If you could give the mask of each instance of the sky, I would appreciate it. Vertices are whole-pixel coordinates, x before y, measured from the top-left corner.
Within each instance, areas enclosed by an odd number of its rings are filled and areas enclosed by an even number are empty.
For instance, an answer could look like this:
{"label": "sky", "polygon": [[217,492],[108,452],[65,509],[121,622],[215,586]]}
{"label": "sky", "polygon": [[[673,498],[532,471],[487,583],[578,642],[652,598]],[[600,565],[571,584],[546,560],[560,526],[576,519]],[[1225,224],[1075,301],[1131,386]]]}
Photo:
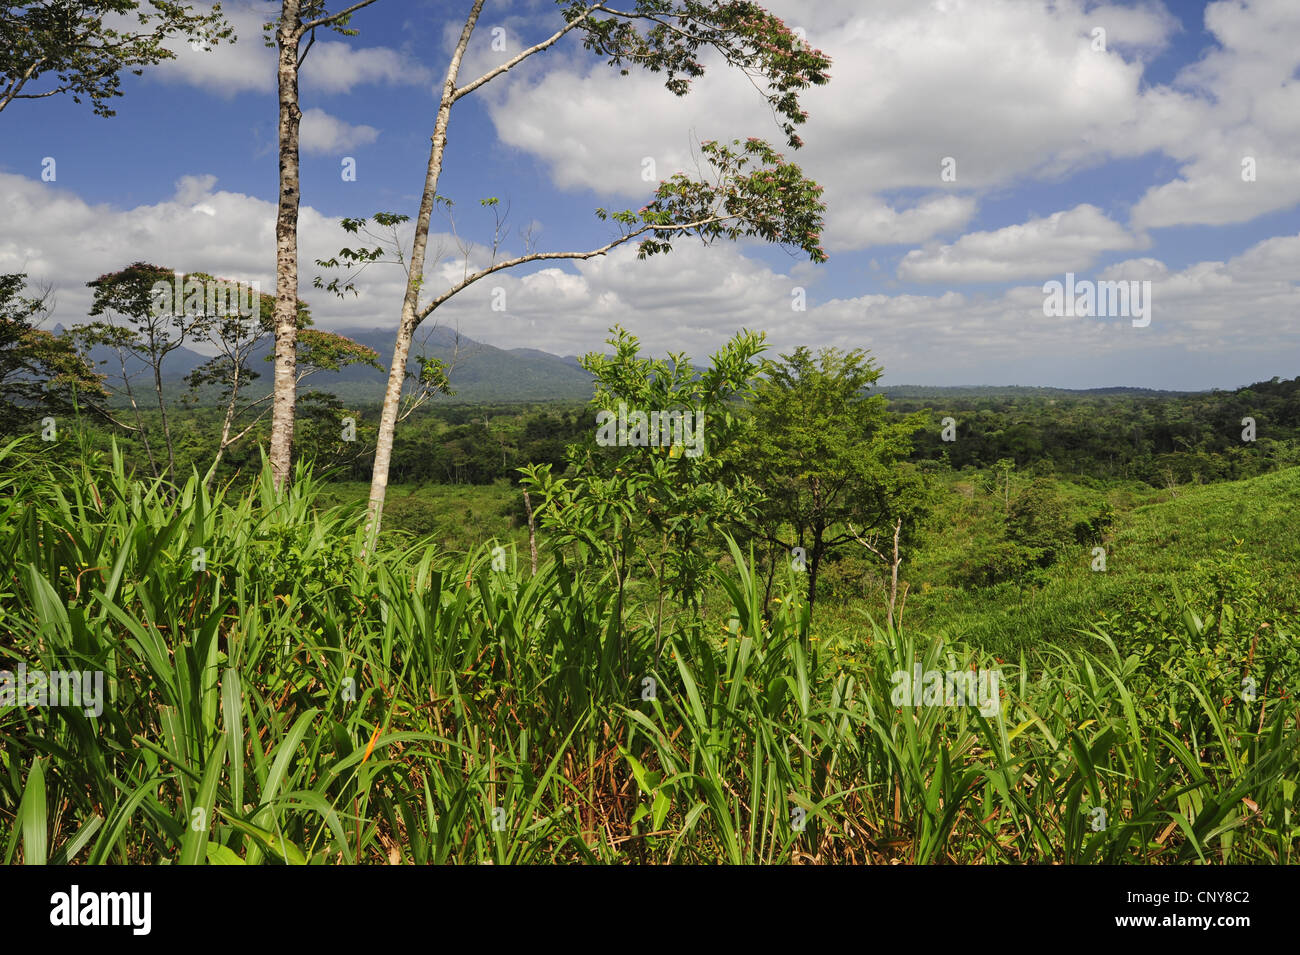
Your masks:
{"label": "sky", "polygon": [[[768,139],[824,188],[826,264],[766,243],[677,241],[671,254],[638,260],[631,244],[585,262],[536,262],[490,277],[451,299],[427,320],[500,348],[531,347],[566,356],[604,349],[611,325],[622,324],[653,354],[684,353],[701,365],[740,328],[766,332],[772,358],[797,346],[870,349],[887,384],[1113,386],[1198,390],[1300,375],[1300,2],[1296,0],[1187,0],[1105,4],[1056,0],[770,0],[764,5],[832,59],[830,84],[804,92],[803,149],[789,150],[759,88],[714,55],[685,98],[665,90],[663,74],[620,74],[570,36],[460,99],[453,109],[440,191],[453,205],[433,218],[425,299],[490,260],[496,224],[484,197],[508,211],[497,254],[597,249],[617,234],[594,209],[639,209],[669,174],[695,171],[701,140]],[[175,59],[124,80],[110,119],[67,97],[15,101],[0,113],[0,273],[21,271],[56,290],[49,324],[85,322],[91,299],[86,282],[136,261],[274,286],[277,178],[275,53],[261,31],[278,4],[225,2],[238,39],[206,51],[177,40]],[[358,242],[338,222],[389,211],[416,217],[440,89],[469,5],[465,0],[380,0],[353,17],[357,36],[321,33],[303,64],[300,286],[319,328],[395,328],[406,276],[398,263],[375,263],[357,277],[357,294],[340,298],[312,285],[340,274],[315,264]],[[553,0],[487,0],[461,71],[462,85],[563,25]],[[1127,282],[1149,309],[1144,316],[1048,307],[1050,283]],[[395,236],[409,256],[410,227]]]}

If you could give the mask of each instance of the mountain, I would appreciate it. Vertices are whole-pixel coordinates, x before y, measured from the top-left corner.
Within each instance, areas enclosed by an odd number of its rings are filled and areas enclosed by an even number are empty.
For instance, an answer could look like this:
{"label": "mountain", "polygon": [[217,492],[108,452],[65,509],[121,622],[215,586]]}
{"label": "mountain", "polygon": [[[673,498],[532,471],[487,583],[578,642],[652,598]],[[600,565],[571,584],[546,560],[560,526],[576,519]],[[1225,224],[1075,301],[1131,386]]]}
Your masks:
{"label": "mountain", "polygon": [[[592,395],[592,379],[573,356],[561,357],[533,348],[500,349],[437,326],[428,332],[420,331],[412,345],[412,355],[422,354],[454,364],[450,377],[456,395],[437,399],[450,402],[587,401]],[[330,392],[351,405],[381,404],[388,375],[373,368],[352,366],[337,373],[318,372],[307,378],[300,388]],[[187,389],[183,378],[208,358],[184,345],[167,355],[163,368],[164,392],[170,400]],[[376,351],[379,363],[387,367],[395,340],[395,329],[355,328],[332,330]],[[253,353],[248,365],[261,376],[254,385],[259,390],[270,386],[273,343],[269,340]],[[98,347],[90,354],[99,371],[116,377],[121,371],[117,353],[110,348]],[[137,387],[149,388],[148,364],[127,356],[127,371],[138,376]],[[201,394],[201,403],[215,402],[217,390],[209,387]],[[408,361],[408,370],[418,374],[418,364],[412,356]]]}
{"label": "mountain", "polygon": [[[185,346],[181,346],[168,354],[163,363],[163,375],[164,385],[183,385],[183,378],[209,358]],[[120,386],[123,360],[113,348],[101,345],[92,348],[89,357],[97,372],[109,376],[109,386]],[[148,389],[152,387],[152,378],[148,363],[127,353],[124,357],[126,372],[133,380],[135,387]],[[54,334],[62,334],[62,326],[56,326]]]}
{"label": "mountain", "polygon": [[[592,379],[575,356],[559,356],[531,347],[505,349],[473,340],[441,326],[417,333],[412,352],[455,363],[450,376],[455,395],[437,399],[441,402],[585,402],[592,396]],[[894,400],[920,401],[1023,397],[1103,397],[1120,395],[1170,398],[1191,393],[1118,386],[1088,389],[1065,389],[1042,386],[930,386],[901,384],[877,386],[873,391]],[[328,391],[352,406],[381,404],[388,373],[365,367],[349,367],[338,373],[318,372],[305,381],[302,389]],[[164,390],[170,399],[185,391],[184,376],[208,359],[204,355],[183,346],[169,355],[164,366]],[[347,328],[332,330],[376,351],[380,363],[386,366],[395,340],[395,328]],[[249,365],[260,375],[256,387],[270,387],[272,343],[269,339],[253,356]],[[115,351],[99,347],[91,353],[101,372],[117,373],[119,365]],[[148,369],[144,363],[128,358],[128,370],[141,374]],[[200,403],[215,401],[216,389],[205,389]],[[413,357],[407,361],[410,372],[418,374],[419,366]],[[137,383],[148,389],[148,374]]]}
{"label": "mountain", "polygon": [[[576,357],[561,357],[533,348],[504,349],[476,341],[449,329],[437,327],[428,332],[418,332],[412,347],[412,355],[421,353],[454,364],[450,376],[455,395],[446,400],[466,402],[503,401],[586,401],[592,396],[592,378],[580,366]],[[327,387],[323,373],[308,379],[308,385],[330,391],[350,402],[381,402],[388,375],[369,368],[350,368],[331,376]],[[364,329],[336,329],[336,332],[378,352],[380,364],[386,364],[391,355],[395,334],[393,329]],[[407,368],[418,374],[418,364],[412,356]]]}

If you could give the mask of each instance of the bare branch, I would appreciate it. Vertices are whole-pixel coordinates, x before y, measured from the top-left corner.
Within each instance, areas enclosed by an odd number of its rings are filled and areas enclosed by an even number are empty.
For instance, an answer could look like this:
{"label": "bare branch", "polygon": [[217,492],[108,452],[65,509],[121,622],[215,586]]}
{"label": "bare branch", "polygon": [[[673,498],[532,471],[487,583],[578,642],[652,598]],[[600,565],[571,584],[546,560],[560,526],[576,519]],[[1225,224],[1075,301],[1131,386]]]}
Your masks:
{"label": "bare branch", "polygon": [[451,99],[452,103],[514,67],[528,57],[553,45],[569,32],[581,25],[594,10],[602,8],[598,5],[593,5],[588,10],[546,39],[522,51],[514,57],[489,71],[465,86],[455,90]]}
{"label": "bare branch", "polygon": [[227,446],[233,445],[244,437],[263,420],[272,409],[271,407],[267,407],[240,433],[229,439]]}
{"label": "bare branch", "polygon": [[320,26],[330,25],[358,10],[376,2],[376,0],[363,0],[336,13],[327,15],[302,25],[299,36]]}
{"label": "bare branch", "polygon": [[114,417],[104,408],[97,404],[92,403],[87,406],[93,412],[101,416],[106,420],[128,432],[138,432],[143,429],[133,426],[126,422],[120,421]]}
{"label": "bare branch", "polygon": [[422,321],[435,309],[468,286],[491,274],[532,261],[567,259],[584,260],[604,255],[616,247],[647,232],[686,231],[728,219],[739,218],[738,214],[725,216],[713,216],[693,222],[674,225],[647,225],[624,235],[599,248],[583,252],[561,252],[531,253],[497,263],[468,276],[461,282],[444,292],[416,315],[417,321]]}
{"label": "bare branch", "polygon": [[298,59],[298,67],[301,68],[310,50],[316,41],[315,31],[312,30],[307,46],[302,51]]}

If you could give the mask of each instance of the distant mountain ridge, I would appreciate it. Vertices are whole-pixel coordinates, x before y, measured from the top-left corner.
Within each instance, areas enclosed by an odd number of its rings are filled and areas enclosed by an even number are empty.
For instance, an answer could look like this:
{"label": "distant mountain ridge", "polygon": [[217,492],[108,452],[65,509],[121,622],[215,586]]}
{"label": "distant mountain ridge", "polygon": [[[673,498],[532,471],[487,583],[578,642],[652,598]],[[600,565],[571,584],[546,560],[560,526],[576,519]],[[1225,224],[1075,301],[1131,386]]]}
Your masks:
{"label": "distant mountain ridge", "polygon": [[[415,375],[420,371],[415,356],[423,354],[454,365],[450,376],[455,395],[438,400],[455,402],[568,401],[586,402],[593,393],[592,377],[579,365],[577,356],[558,356],[533,348],[504,349],[477,341],[443,327],[435,327],[427,332],[418,332],[407,367]],[[387,382],[387,373],[365,366],[351,366],[337,373],[317,372],[303,382],[302,388],[331,392],[348,404],[381,404]],[[185,389],[185,376],[209,359],[184,345],[170,353],[164,361],[163,376],[166,393],[174,394]],[[387,367],[395,339],[395,328],[346,328],[330,330],[376,351],[380,364]],[[269,340],[251,355],[249,366],[260,375],[253,389],[269,388],[273,342]],[[117,353],[101,346],[90,355],[101,372],[118,375],[120,366]],[[144,373],[147,366],[142,362],[128,358],[127,367],[132,374]],[[201,394],[201,404],[215,400],[216,389],[208,388]]]}
{"label": "distant mountain ridge", "polygon": [[1131,386],[1111,386],[1083,389],[1069,389],[1050,386],[1015,385],[968,385],[946,386],[912,385],[880,385],[872,391],[893,398],[923,399],[937,397],[1022,396],[1098,397],[1126,395],[1160,397],[1174,397],[1205,392],[1201,391],[1182,391],[1155,389]]}
{"label": "distant mountain ridge", "polygon": [[[563,357],[529,347],[506,349],[476,341],[445,327],[436,327],[427,332],[417,332],[407,368],[414,374],[420,371],[413,355],[422,354],[455,364],[449,377],[456,395],[444,400],[467,402],[502,401],[587,401],[593,394],[593,379],[579,364],[576,356]],[[380,403],[388,376],[370,368],[353,367],[335,375],[318,374],[307,380],[309,386],[333,392],[345,401]],[[386,366],[391,356],[396,329],[349,328],[332,330],[378,352],[380,363]]]}
{"label": "distant mountain ridge", "polygon": [[[450,379],[456,394],[438,401],[469,403],[507,402],[586,402],[593,394],[593,379],[574,356],[560,356],[529,346],[506,349],[476,341],[451,329],[439,326],[417,334],[407,366],[414,375],[420,370],[414,356],[422,354],[455,364]],[[890,398],[914,400],[1006,396],[1078,397],[1120,395],[1167,397],[1201,393],[1120,386],[1080,389],[1018,385],[948,385],[880,385],[872,391]],[[388,375],[371,368],[354,366],[337,373],[319,372],[304,381],[303,389],[331,392],[349,405],[380,405]],[[184,345],[167,356],[164,367],[164,384],[169,397],[185,390],[184,376],[209,359]],[[332,330],[376,351],[380,363],[386,366],[396,337],[394,328],[344,328]],[[272,341],[268,342],[253,354],[250,365],[260,376],[253,388],[270,388]],[[116,374],[119,367],[116,353],[101,347],[91,353],[96,362],[108,361],[100,370]],[[200,394],[200,404],[215,401],[216,390],[210,387]],[[143,363],[127,361],[129,370],[144,372]]]}

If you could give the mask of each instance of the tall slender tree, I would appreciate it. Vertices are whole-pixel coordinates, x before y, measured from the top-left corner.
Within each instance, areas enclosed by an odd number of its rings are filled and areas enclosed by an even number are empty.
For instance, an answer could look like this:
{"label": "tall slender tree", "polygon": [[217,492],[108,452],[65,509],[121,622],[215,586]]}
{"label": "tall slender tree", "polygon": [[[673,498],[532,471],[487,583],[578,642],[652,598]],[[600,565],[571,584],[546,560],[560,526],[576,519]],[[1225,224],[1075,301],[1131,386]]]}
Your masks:
{"label": "tall slender tree", "polygon": [[316,30],[324,27],[347,36],[357,32],[346,28],[352,14],[376,1],[362,0],[332,14],[327,12],[325,0],[282,0],[279,22],[265,24],[268,30],[273,28],[278,55],[277,75],[279,106],[278,142],[279,148],[279,194],[276,229],[276,300],[274,322],[275,349],[274,392],[269,456],[276,485],[281,487],[290,477],[294,431],[297,384],[298,220],[300,200],[300,180],[299,167],[301,110],[299,106],[299,71],[315,40]]}

